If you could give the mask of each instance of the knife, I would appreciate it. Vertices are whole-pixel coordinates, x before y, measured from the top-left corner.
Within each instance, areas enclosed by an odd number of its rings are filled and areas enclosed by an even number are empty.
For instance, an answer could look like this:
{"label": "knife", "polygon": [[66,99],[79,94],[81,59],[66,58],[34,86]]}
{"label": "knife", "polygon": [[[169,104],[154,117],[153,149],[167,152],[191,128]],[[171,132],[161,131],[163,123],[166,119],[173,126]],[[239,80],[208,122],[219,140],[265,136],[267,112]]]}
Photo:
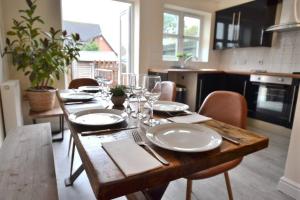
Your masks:
{"label": "knife", "polygon": [[100,130],[90,131],[85,131],[79,133],[83,136],[85,136],[94,135],[107,133],[111,132],[120,131],[134,129],[139,128],[136,126],[130,126],[132,127],[116,128],[112,128]]}
{"label": "knife", "polygon": [[240,145],[240,142],[238,141],[239,139],[228,136],[222,135],[224,134],[219,134],[221,135],[223,139],[227,140],[235,144]]}

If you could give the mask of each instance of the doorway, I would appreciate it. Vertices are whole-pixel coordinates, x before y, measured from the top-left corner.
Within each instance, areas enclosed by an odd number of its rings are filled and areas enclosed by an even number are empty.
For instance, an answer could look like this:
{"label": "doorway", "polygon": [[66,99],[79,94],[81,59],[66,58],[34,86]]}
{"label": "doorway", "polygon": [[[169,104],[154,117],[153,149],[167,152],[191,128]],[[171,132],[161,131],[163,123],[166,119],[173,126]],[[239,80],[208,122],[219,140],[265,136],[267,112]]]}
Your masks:
{"label": "doorway", "polygon": [[133,50],[132,46],[133,36],[133,4],[119,1],[109,0],[61,0],[62,4],[62,13],[63,25],[62,29],[67,31],[69,33],[79,33],[82,43],[79,60],[72,65],[71,74],[72,78],[95,78],[105,70],[105,73],[110,72],[114,83],[117,83],[121,73],[126,73],[133,72]]}

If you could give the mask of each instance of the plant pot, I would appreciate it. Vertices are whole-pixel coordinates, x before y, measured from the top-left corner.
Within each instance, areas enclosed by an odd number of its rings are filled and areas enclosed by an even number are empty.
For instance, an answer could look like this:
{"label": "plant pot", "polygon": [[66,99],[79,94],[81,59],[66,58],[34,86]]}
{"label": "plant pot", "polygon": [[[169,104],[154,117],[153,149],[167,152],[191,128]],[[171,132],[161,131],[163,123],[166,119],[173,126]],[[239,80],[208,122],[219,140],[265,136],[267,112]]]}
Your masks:
{"label": "plant pot", "polygon": [[125,95],[123,96],[112,96],[111,99],[112,103],[116,106],[123,106],[124,101],[125,103],[126,96]]}
{"label": "plant pot", "polygon": [[30,108],[32,111],[39,112],[45,111],[53,109],[55,102],[56,93],[57,89],[51,88],[47,89],[31,89],[27,90],[27,95],[29,102]]}

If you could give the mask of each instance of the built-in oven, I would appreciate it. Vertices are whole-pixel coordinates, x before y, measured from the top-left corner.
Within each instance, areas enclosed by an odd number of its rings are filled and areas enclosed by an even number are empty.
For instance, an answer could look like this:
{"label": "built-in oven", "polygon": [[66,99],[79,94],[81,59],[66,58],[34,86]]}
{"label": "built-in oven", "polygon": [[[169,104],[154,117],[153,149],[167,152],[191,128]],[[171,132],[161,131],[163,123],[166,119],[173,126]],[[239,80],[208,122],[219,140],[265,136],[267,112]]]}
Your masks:
{"label": "built-in oven", "polygon": [[264,75],[250,75],[250,83],[247,88],[246,96],[248,104],[248,116],[257,119],[276,124],[290,128],[292,127],[298,91],[299,84],[297,79],[293,79],[289,77],[283,77]]}

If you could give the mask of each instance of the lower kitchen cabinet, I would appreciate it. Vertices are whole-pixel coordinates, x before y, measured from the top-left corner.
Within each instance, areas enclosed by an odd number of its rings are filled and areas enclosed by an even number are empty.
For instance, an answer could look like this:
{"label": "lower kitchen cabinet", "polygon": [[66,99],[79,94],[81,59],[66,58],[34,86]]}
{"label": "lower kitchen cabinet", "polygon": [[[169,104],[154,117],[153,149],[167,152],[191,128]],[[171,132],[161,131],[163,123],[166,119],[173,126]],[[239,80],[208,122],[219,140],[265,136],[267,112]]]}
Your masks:
{"label": "lower kitchen cabinet", "polygon": [[194,110],[198,111],[204,100],[211,92],[218,90],[225,90],[224,84],[225,74],[223,73],[218,73],[216,74],[199,74],[198,77],[197,87],[196,102],[196,109]]}
{"label": "lower kitchen cabinet", "polygon": [[227,74],[221,73],[219,74],[199,74],[198,77],[198,82],[196,100],[196,112],[200,108],[204,100],[210,93],[218,90],[222,90],[231,91],[239,93],[247,98],[247,89],[249,86],[250,75],[245,75]]}
{"label": "lower kitchen cabinet", "polygon": [[230,91],[236,92],[242,94],[240,95],[246,96],[247,88],[248,87],[249,87],[250,76],[248,75],[244,75],[230,74],[226,74],[224,80],[224,84],[225,90]]}

